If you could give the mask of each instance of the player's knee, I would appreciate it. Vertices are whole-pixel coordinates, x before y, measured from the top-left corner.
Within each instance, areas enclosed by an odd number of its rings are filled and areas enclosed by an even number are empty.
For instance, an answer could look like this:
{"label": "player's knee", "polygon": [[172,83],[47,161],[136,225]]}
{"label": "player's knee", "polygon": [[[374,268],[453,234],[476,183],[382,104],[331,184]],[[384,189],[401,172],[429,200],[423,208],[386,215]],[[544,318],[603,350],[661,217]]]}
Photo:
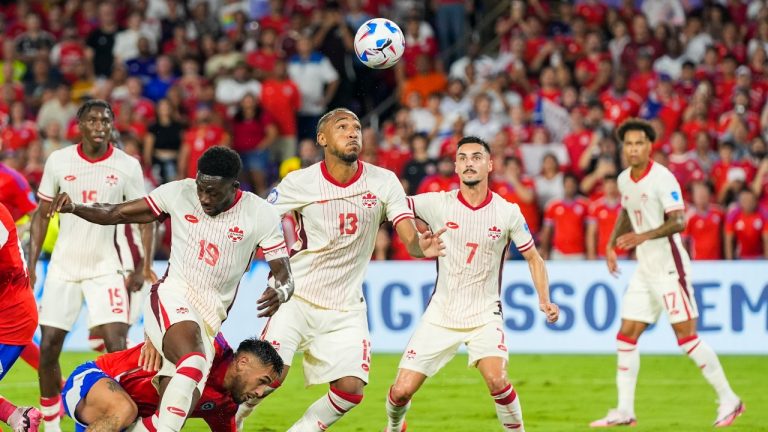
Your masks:
{"label": "player's knee", "polygon": [[505,390],[510,384],[505,376],[500,375],[498,376],[494,376],[486,378],[486,381],[488,388],[492,394],[496,394]]}
{"label": "player's knee", "polygon": [[112,410],[113,415],[122,430],[130,426],[135,420],[138,415],[138,411],[137,406],[133,400],[127,395],[123,395],[120,402],[115,405]]}
{"label": "player's knee", "polygon": [[396,404],[401,405],[407,403],[413,396],[415,392],[415,388],[406,384],[402,383],[396,383],[390,388],[390,392],[389,396],[392,402]]}

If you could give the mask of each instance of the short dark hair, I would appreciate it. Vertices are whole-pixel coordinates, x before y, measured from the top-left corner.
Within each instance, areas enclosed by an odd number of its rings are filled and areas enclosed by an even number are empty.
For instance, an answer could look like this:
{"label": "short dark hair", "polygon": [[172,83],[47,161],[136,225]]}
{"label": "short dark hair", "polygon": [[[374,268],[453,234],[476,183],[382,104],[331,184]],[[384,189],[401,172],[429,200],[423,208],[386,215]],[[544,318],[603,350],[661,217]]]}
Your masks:
{"label": "short dark hair", "polygon": [[205,151],[202,156],[198,159],[198,171],[203,174],[211,176],[217,176],[229,179],[237,179],[242,169],[242,163],[239,154],[231,149],[221,146],[214,146]]}
{"label": "short dark hair", "polygon": [[284,367],[284,363],[274,347],[267,341],[252,337],[242,341],[238,347],[236,355],[239,355],[245,353],[249,353],[257,357],[262,364],[266,366],[271,366],[278,375],[282,374]]}
{"label": "short dark hair", "polygon": [[469,144],[471,143],[478,144],[482,145],[489,154],[491,153],[489,144],[482,139],[476,136],[465,136],[458,141],[457,146],[457,152],[460,147],[465,144]]}
{"label": "short dark hair", "polygon": [[345,112],[351,114],[359,121],[360,121],[357,115],[351,110],[343,107],[339,107],[329,111],[322,116],[317,123],[316,134],[320,133],[322,129],[332,116],[340,112]]}
{"label": "short dark hair", "polygon": [[103,108],[109,112],[111,119],[115,120],[114,119],[114,112],[111,106],[107,101],[100,99],[92,99],[88,100],[80,106],[76,114],[77,120],[83,120],[83,117],[87,114],[94,108]]}
{"label": "short dark hair", "polygon": [[636,118],[631,118],[626,120],[618,127],[616,135],[620,142],[623,142],[625,134],[629,131],[640,131],[644,132],[649,141],[654,142],[656,139],[656,132],[649,122]]}

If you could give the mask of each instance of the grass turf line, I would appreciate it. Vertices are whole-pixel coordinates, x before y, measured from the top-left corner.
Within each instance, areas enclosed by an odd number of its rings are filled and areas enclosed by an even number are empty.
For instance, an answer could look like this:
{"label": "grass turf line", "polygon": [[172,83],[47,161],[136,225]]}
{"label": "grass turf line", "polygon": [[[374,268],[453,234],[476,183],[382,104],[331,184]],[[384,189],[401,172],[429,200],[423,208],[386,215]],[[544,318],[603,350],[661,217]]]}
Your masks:
{"label": "grass turf line", "polygon": [[[510,355],[509,375],[521,398],[527,430],[550,432],[587,431],[589,422],[604,415],[609,407],[615,406],[615,356],[581,355]],[[657,431],[692,432],[710,430],[716,413],[715,394],[689,359],[683,356],[659,356],[647,355],[642,357],[636,400],[636,408],[639,424],[635,431]],[[493,403],[479,373],[466,367],[466,355],[459,355],[437,375],[429,380],[415,397],[407,418],[410,431],[421,432],[482,431],[497,431],[501,429],[496,418]],[[722,356],[721,361],[734,389],[745,401],[748,411],[738,419],[730,431],[768,431],[764,416],[768,409],[768,356]],[[300,360],[297,356],[286,383],[263,403],[246,422],[246,432],[283,432],[298,418],[309,405],[327,391],[326,385],[304,389]],[[373,355],[371,381],[362,404],[353,410],[331,429],[338,432],[381,431],[385,424],[384,397],[395,376],[400,355]],[[0,394],[18,404],[39,404],[36,373],[20,359],[0,384]],[[79,364],[96,356],[91,353],[64,353],[61,362],[65,376]],[[195,432],[208,431],[207,425],[198,420],[190,420],[183,430]],[[74,428],[69,418],[62,421],[62,430],[71,432]]]}

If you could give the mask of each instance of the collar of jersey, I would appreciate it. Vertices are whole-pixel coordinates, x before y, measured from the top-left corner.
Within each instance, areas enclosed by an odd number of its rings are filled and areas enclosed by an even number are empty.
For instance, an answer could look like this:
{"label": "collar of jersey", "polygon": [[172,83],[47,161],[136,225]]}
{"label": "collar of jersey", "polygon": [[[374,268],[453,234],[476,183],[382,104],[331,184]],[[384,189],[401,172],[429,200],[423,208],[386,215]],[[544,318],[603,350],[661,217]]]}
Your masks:
{"label": "collar of jersey", "polygon": [[457,197],[460,202],[470,209],[474,211],[478,210],[484,207],[490,203],[492,199],[492,194],[489,188],[487,194],[484,200],[476,207],[473,206],[467,202],[460,191],[458,192]]}
{"label": "collar of jersey", "polygon": [[80,157],[86,161],[90,163],[95,163],[100,162],[108,158],[113,154],[114,148],[112,144],[108,142],[108,147],[104,154],[100,157],[93,159],[87,156],[83,150],[83,146],[82,142],[77,145],[77,152]]}
{"label": "collar of jersey", "polygon": [[334,185],[340,187],[345,188],[351,185],[357,181],[361,177],[363,170],[363,163],[359,160],[357,161],[358,167],[357,171],[351,179],[346,183],[341,183],[331,176],[331,175],[327,168],[325,161],[324,160],[320,162],[320,166],[323,177],[328,181]]}

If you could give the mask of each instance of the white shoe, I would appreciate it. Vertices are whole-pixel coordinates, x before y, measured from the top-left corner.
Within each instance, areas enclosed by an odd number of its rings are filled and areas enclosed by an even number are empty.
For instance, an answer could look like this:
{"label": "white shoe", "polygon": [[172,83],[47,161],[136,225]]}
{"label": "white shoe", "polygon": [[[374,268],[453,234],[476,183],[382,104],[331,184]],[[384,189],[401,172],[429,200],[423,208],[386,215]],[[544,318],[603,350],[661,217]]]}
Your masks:
{"label": "white shoe", "polygon": [[739,416],[745,411],[745,406],[741,400],[735,399],[737,400],[719,404],[717,412],[717,417],[714,423],[714,427],[726,427],[731,425],[735,420]]}
{"label": "white shoe", "polygon": [[606,427],[629,426],[637,426],[637,419],[633,417],[622,412],[617,409],[611,409],[604,418],[594,421],[590,423],[590,427]]}
{"label": "white shoe", "polygon": [[40,411],[32,407],[17,407],[8,419],[8,424],[11,428],[13,432],[38,432],[40,423],[42,420],[42,415]]}

